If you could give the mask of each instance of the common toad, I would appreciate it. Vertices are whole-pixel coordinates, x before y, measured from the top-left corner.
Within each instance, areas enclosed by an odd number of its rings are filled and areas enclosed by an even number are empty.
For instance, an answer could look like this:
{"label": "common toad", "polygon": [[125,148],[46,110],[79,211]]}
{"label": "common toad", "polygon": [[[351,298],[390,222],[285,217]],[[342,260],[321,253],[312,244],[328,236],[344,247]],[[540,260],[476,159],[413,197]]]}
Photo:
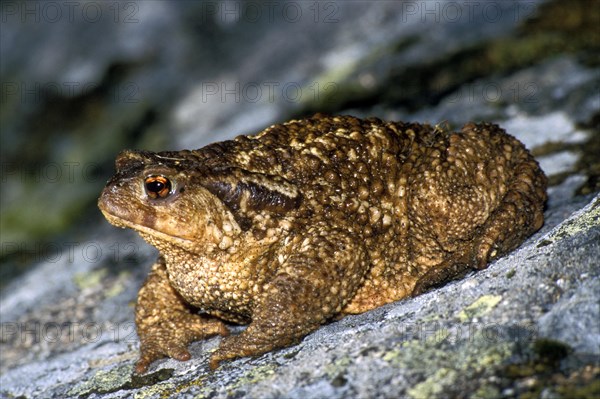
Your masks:
{"label": "common toad", "polygon": [[154,360],[167,356],[184,361],[191,358],[186,346],[192,341],[215,335],[229,335],[223,321],[250,325],[241,334],[224,338],[209,360],[212,370],[223,360],[256,355],[294,344],[332,318],[362,312],[421,292],[471,269],[485,268],[489,261],[510,251],[543,225],[546,177],[523,145],[496,125],[468,123],[458,133],[436,126],[340,116],[318,116],[274,125],[253,136],[242,136],[192,151],[123,151],[116,160],[116,174],[106,185],[98,204],[110,224],[134,229],[161,253],[138,296],[136,323],[141,342],[141,356],[135,371],[143,373]]}

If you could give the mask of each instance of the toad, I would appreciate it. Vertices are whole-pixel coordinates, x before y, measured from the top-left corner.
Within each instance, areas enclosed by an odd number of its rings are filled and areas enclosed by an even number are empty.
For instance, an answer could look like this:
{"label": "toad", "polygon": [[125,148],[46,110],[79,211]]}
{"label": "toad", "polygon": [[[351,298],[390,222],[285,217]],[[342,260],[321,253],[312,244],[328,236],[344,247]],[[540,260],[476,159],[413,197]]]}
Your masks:
{"label": "toad", "polygon": [[[485,268],[489,262],[515,248],[542,226],[547,177],[523,145],[496,125],[468,123],[457,133],[439,126],[340,116],[315,115],[311,118],[274,125],[257,134],[215,143],[197,150],[154,152],[125,150],[116,157],[116,172],[101,194],[98,205],[110,224],[135,230],[161,253],[138,295],[135,320],[142,350],[135,369],[140,374],[161,357],[189,360],[188,343],[216,335],[225,336],[209,361],[212,370],[225,360],[258,355],[296,343],[327,321],[347,315],[361,313],[421,292],[471,270]],[[228,336],[226,323],[249,324],[241,334]]]}

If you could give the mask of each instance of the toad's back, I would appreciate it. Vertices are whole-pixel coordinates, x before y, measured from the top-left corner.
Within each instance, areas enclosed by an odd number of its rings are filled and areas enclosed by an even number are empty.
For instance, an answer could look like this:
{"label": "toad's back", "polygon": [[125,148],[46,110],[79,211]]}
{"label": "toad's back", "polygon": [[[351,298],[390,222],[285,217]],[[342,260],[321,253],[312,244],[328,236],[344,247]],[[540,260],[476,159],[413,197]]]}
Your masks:
{"label": "toad's back", "polygon": [[308,215],[310,224],[318,217],[329,225],[346,229],[364,243],[369,255],[371,266],[365,282],[352,302],[345,307],[346,312],[360,312],[436,284],[470,267],[484,267],[489,260],[511,250],[542,225],[546,180],[537,163],[520,142],[493,124],[468,124],[459,132],[450,132],[441,128],[413,123],[385,122],[375,118],[365,119],[341,116],[306,119],[273,126],[254,136],[241,136],[223,148],[230,162],[255,172],[281,176],[297,187],[304,200],[299,215]]}

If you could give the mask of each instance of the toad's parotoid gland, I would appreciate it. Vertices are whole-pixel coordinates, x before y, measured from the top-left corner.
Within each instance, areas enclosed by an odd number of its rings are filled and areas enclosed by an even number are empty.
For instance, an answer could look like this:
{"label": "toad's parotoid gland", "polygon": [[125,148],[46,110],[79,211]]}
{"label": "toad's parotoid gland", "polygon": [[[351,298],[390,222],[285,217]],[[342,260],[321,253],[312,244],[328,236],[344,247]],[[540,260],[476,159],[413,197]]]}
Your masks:
{"label": "toad's parotoid gland", "polygon": [[167,356],[184,361],[190,358],[187,346],[191,341],[229,333],[223,321],[250,325],[240,334],[224,338],[209,360],[212,370],[224,360],[257,355],[293,344],[334,317],[360,313],[420,292],[472,269],[485,268],[489,261],[515,248],[543,225],[546,177],[523,145],[496,125],[468,123],[458,133],[427,125],[338,116],[315,115],[311,118],[274,125],[255,135],[212,144],[198,150],[169,152],[124,151],[116,158],[116,173],[102,192],[98,205],[110,223],[133,229],[161,252],[138,296],[136,323],[141,343],[141,356],[135,371],[143,373],[154,360]]}

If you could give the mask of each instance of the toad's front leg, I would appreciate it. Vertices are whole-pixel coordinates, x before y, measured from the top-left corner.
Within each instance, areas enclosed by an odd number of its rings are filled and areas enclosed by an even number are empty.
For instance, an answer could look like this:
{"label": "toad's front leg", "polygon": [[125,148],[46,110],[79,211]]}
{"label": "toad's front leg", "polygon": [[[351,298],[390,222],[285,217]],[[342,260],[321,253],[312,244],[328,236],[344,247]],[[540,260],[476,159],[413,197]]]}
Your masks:
{"label": "toad's front leg", "polygon": [[280,263],[277,267],[278,272],[261,293],[253,312],[252,321],[246,330],[239,335],[225,338],[210,359],[210,369],[216,369],[221,361],[241,357],[258,355],[299,342],[304,337],[340,311],[353,296],[365,275],[368,265],[365,252],[357,239],[342,231],[329,229],[325,226],[313,226],[295,237],[275,261]]}
{"label": "toad's front leg", "polygon": [[153,266],[150,275],[139,292],[136,310],[136,325],[141,344],[141,356],[136,365],[136,373],[143,373],[153,361],[167,356],[182,361],[188,360],[190,356],[187,347],[190,342],[215,335],[228,335],[228,330],[222,322],[213,318],[204,317],[194,313],[169,283],[164,260],[161,256]]}

